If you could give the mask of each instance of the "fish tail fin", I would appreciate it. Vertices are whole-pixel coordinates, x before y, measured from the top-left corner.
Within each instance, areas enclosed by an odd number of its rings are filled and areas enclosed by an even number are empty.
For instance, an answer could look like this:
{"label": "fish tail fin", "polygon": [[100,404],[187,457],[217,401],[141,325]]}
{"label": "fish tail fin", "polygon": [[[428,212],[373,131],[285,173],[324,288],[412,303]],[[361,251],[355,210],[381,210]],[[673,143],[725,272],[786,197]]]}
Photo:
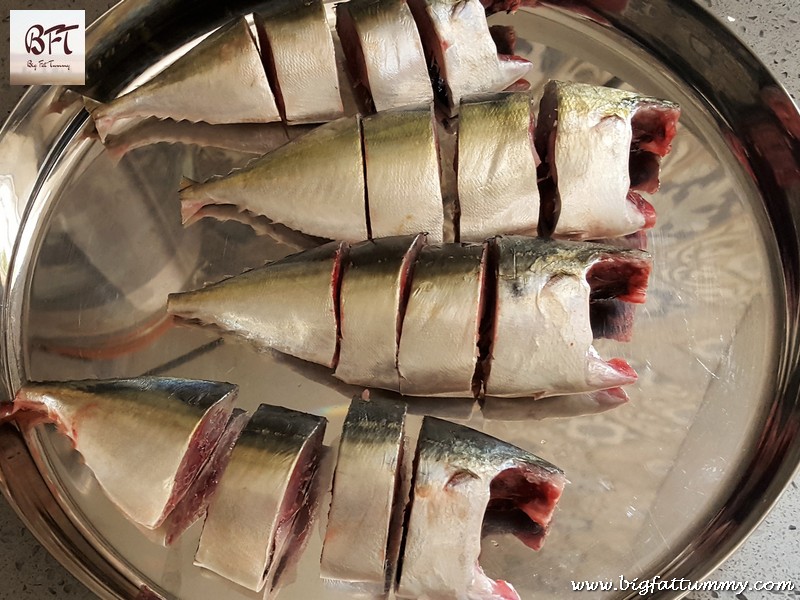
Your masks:
{"label": "fish tail fin", "polygon": [[101,141],[104,143],[116,121],[114,117],[107,114],[107,105],[91,98],[84,96],[83,101],[85,108],[92,118]]}
{"label": "fish tail fin", "polygon": [[179,188],[179,194],[181,205],[181,214],[182,224],[185,226],[192,224],[202,218],[201,210],[208,204],[206,199],[197,195],[195,191],[198,182],[182,176]]}

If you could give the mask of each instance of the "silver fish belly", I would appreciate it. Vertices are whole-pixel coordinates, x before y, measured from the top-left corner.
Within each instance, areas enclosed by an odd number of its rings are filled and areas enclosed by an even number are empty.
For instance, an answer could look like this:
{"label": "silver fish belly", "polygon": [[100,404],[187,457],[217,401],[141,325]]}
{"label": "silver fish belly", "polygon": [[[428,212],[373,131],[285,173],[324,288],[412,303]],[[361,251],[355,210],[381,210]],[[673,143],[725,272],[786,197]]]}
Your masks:
{"label": "silver fish belly", "polygon": [[458,227],[461,241],[480,241],[496,234],[517,234],[537,235],[540,205],[536,171],[538,159],[533,143],[534,118],[532,113],[529,93],[512,93],[470,98],[461,104],[458,134],[458,197],[460,216]]}
{"label": "silver fish belly", "polygon": [[367,99],[365,103],[369,112],[412,106],[427,106],[434,100],[422,43],[410,10],[405,0],[351,0],[337,5],[337,32],[342,42],[351,76],[356,85],[363,86]]}
{"label": "silver fish belly", "polygon": [[[167,312],[180,318],[218,327],[251,341],[261,348],[272,348],[302,359],[333,367],[336,363],[338,327],[337,320],[339,268],[347,247],[343,244],[332,242],[321,247],[274,262],[199,290],[169,295]],[[293,302],[286,302],[289,293],[293,294]]]}
{"label": "silver fish belly", "polygon": [[230,416],[238,389],[233,384],[169,378],[143,377],[132,379],[29,383],[18,391],[13,410],[41,412],[72,440],[105,493],[123,514],[136,524],[147,529],[159,527],[182,498],[215,447]]}
{"label": "silver fish belly", "polygon": [[523,515],[528,527],[517,534],[525,544],[537,550],[541,547],[566,481],[562,471],[553,465],[528,452],[475,430],[433,417],[425,417],[418,441],[412,500],[406,533],[402,568],[396,593],[398,598],[429,598],[439,600],[486,600],[519,598],[512,586],[504,581],[494,581],[485,575],[478,564],[483,520],[487,509],[503,515],[511,512]]}
{"label": "silver fish belly", "polygon": [[[204,207],[217,204],[233,205],[311,235],[332,239],[361,240],[368,237],[365,209],[366,194],[363,171],[361,135],[358,117],[347,117],[321,126],[225,177],[190,186],[180,191],[181,211],[185,223],[201,213]],[[325,182],[324,190],[320,188],[321,182]]]}
{"label": "silver fish belly", "polygon": [[403,322],[405,295],[411,270],[426,237],[421,235],[366,241],[351,247],[347,262],[342,271],[340,310],[340,351],[335,376],[350,384],[374,386],[397,391],[400,387],[397,363],[398,343]]}
{"label": "silver fish belly", "polygon": [[[541,103],[536,136],[537,150],[546,164],[556,189],[556,196],[560,211],[553,235],[560,237],[586,239],[622,236],[654,226],[655,212],[652,206],[631,189],[658,190],[658,159],[669,151],[680,109],[672,103],[621,90],[583,84],[552,81],[547,84]],[[655,182],[651,174],[631,188],[631,148],[637,151],[648,172],[655,172]],[[639,110],[644,111],[638,121],[640,127],[634,127]],[[651,118],[654,110],[658,118]]]}
{"label": "silver fish belly", "polygon": [[432,110],[430,106],[420,110],[390,111],[362,118],[366,182],[371,236],[376,238],[427,232],[429,241],[435,243],[441,242],[443,233],[443,207],[439,169],[439,162]]}
{"label": "silver fish belly", "polygon": [[399,343],[398,364],[400,375],[400,392],[408,395],[465,397],[473,395],[473,382],[478,356],[479,325],[483,307],[486,247],[479,244],[446,244],[424,247],[415,266]]}
{"label": "silver fish belly", "polygon": [[393,574],[397,548],[390,538],[400,533],[392,525],[398,525],[398,492],[402,475],[406,408],[404,403],[384,400],[364,400],[357,398],[352,402],[343,428],[333,486],[332,499],[321,559],[321,577],[351,586],[357,591],[381,594],[386,591]]}
{"label": "silver fish belly", "polygon": [[288,545],[294,520],[307,492],[318,462],[326,423],[326,419],[283,408],[262,404],[253,415],[234,448],[227,468],[211,501],[195,559],[196,565],[210,570],[250,590],[271,589],[276,570]]}
{"label": "silver fish belly", "polygon": [[90,111],[102,141],[117,121],[121,119],[156,117],[198,122],[203,121],[214,124],[227,123],[262,123],[280,120],[280,115],[266,76],[256,44],[246,20],[242,17],[223,27],[208,37],[152,79],[130,92],[106,104],[92,105]]}
{"label": "silver fish belly", "polygon": [[608,362],[600,358],[592,345],[593,337],[590,309],[591,293],[590,272],[595,265],[607,266],[605,279],[611,280],[617,268],[623,290],[613,290],[620,296],[638,303],[644,301],[644,290],[636,287],[647,281],[650,265],[647,253],[592,244],[554,242],[536,238],[510,236],[497,238],[497,290],[489,367],[485,374],[486,394],[490,396],[515,397],[531,397],[577,393],[617,387],[636,381],[635,372],[623,361],[616,359]]}
{"label": "silver fish belly", "polygon": [[338,85],[338,76],[332,37],[321,0],[309,0],[301,1],[283,0],[268,3],[262,11],[254,15],[265,63],[275,91],[277,101],[285,120],[291,123],[325,122],[342,116],[343,108]]}

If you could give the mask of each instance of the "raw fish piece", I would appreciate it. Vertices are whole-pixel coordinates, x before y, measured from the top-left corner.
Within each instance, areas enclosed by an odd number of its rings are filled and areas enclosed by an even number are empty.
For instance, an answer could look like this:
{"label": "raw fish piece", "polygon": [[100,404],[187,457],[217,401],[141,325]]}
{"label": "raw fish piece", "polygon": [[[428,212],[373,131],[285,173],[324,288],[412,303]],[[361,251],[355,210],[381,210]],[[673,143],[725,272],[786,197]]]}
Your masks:
{"label": "raw fish piece", "polygon": [[649,256],[643,252],[586,243],[549,241],[539,238],[510,236],[497,238],[497,293],[494,303],[494,324],[488,362],[483,374],[486,395],[505,397],[535,397],[578,393],[618,387],[635,382],[637,373],[622,359],[602,360],[594,349],[590,307],[591,296],[604,300],[611,298],[643,304],[650,268]]}
{"label": "raw fish piece", "polygon": [[207,507],[226,468],[236,442],[249,419],[249,413],[240,409],[234,409],[227,426],[210,456],[183,497],[161,526],[147,534],[149,538],[165,546],[171,545],[191,526],[199,519],[205,516]]}
{"label": "raw fish piece", "polygon": [[554,188],[557,219],[553,235],[564,238],[587,239],[623,236],[654,225],[656,216],[653,207],[634,190],[658,191],[659,158],[669,153],[680,113],[679,107],[673,103],[621,90],[583,84],[552,81],[547,84],[541,103],[536,136],[536,146]]}
{"label": "raw fish piece", "polygon": [[291,533],[297,516],[305,503],[310,484],[318,466],[326,423],[324,418],[262,403],[253,415],[234,448],[227,468],[210,503],[195,560],[195,565],[208,569],[250,590],[271,589],[278,568],[291,544]]}
{"label": "raw fish piece", "polygon": [[213,123],[263,123],[281,120],[254,38],[245,19],[241,17],[210,35],[152,79],[130,92],[106,104],[87,103],[102,141],[116,121],[121,119],[154,117]]}
{"label": "raw fish piece", "polygon": [[184,223],[203,217],[203,207],[222,204],[232,205],[270,219],[307,234],[331,239],[362,240],[368,237],[365,207],[366,198],[359,117],[346,117],[321,126],[225,177],[186,187],[180,191],[181,211]]}
{"label": "raw fish piece", "polygon": [[131,521],[147,529],[159,527],[184,496],[216,446],[231,414],[238,388],[228,383],[155,377],[142,377],[134,379],[28,383],[20,389],[14,401],[13,411],[33,411],[41,413],[72,441],[108,497]]}
{"label": "raw fish piece", "polygon": [[398,346],[412,268],[425,241],[424,234],[366,241],[351,247],[347,262],[343,265],[340,292],[340,352],[335,376],[348,383],[398,390],[400,384],[397,364]]}
{"label": "raw fish piece", "polygon": [[391,538],[400,534],[399,513],[403,503],[398,497],[402,479],[406,407],[404,403],[385,400],[365,400],[356,397],[351,404],[343,428],[333,486],[332,499],[321,559],[321,577],[350,586],[360,592],[384,594],[392,579],[398,548]]}
{"label": "raw fish piece", "polygon": [[519,600],[511,584],[504,581],[494,581],[484,574],[478,562],[481,548],[481,532],[485,514],[522,520],[528,527],[516,535],[527,545],[538,550],[544,542],[557,504],[566,482],[563,472],[553,465],[528,452],[475,430],[433,417],[425,417],[418,440],[412,500],[406,533],[402,569],[396,593],[398,598],[429,598],[439,600]]}
{"label": "raw fish piece", "polygon": [[362,122],[367,194],[371,237],[376,238],[427,232],[429,241],[435,243],[442,242],[443,224],[443,208],[436,135],[432,110],[429,106],[421,110],[390,111],[363,118]]}
{"label": "raw fish piece", "polygon": [[473,395],[475,383],[473,379],[479,354],[478,347],[480,318],[482,313],[485,289],[486,246],[479,244],[442,244],[423,248],[414,270],[399,344],[398,365],[400,376],[400,392],[407,395],[468,397]]}
{"label": "raw fish piece", "polygon": [[336,5],[337,24],[336,28],[347,58],[348,68],[355,87],[360,91],[366,112],[380,111],[409,106],[428,106],[433,100],[433,94],[422,44],[410,10],[405,0],[352,0]]}
{"label": "raw fish piece", "polygon": [[325,122],[343,116],[343,108],[339,90],[337,69],[331,32],[321,0],[274,0],[265,4],[262,10],[254,15],[265,64],[282,116],[290,123],[302,123]]}
{"label": "raw fish piece", "polygon": [[168,312],[183,319],[195,321],[237,334],[263,348],[272,348],[302,359],[333,367],[338,353],[338,314],[340,270],[347,248],[345,244],[331,242],[320,247],[290,256],[198,290],[170,295],[167,304]]}
{"label": "raw fish piece", "polygon": [[480,241],[493,235],[518,233],[536,236],[540,206],[536,172],[538,160],[533,142],[534,118],[529,94],[517,92],[470,98],[461,105],[458,134],[458,193],[460,212],[458,228],[461,241]]}
{"label": "raw fish piece", "polygon": [[435,78],[434,85],[439,92],[440,98],[451,112],[456,111],[463,97],[478,93],[504,90],[526,75],[532,65],[526,59],[512,55],[499,55],[487,24],[485,10],[479,0],[409,0],[408,4],[418,26],[429,65],[434,65]]}

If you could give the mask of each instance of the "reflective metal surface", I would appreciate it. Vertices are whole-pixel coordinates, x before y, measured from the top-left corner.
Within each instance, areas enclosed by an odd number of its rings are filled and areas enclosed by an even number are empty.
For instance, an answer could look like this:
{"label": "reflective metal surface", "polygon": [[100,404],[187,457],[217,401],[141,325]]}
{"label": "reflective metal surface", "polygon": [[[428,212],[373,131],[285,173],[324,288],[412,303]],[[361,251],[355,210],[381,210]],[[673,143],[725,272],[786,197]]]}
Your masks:
{"label": "reflective metal surface", "polygon": [[[510,535],[493,534],[484,540],[482,564],[489,575],[512,581],[523,597],[571,598],[570,580],[650,577],[698,579],[709,572],[754,528],[788,482],[800,459],[798,388],[798,225],[800,214],[800,118],[789,98],[753,56],[698,6],[666,0],[630,1],[620,13],[596,7],[613,4],[596,0],[563,7],[542,6],[490,19],[516,27],[522,53],[535,62],[534,90],[550,77],[621,86],[677,101],[683,106],[682,126],[672,153],[664,162],[662,191],[652,199],[660,218],[648,241],[655,263],[648,303],[637,312],[633,343],[601,343],[600,353],[625,357],[641,374],[629,404],[607,412],[563,418],[586,408],[553,400],[535,403],[488,400],[482,413],[460,401],[411,401],[411,412],[430,412],[461,420],[533,451],[564,468],[570,480],[545,549],[535,554]],[[24,379],[124,376],[152,372],[231,381],[242,385],[241,405],[249,409],[265,401],[322,414],[331,419],[327,443],[335,442],[352,388],[336,383],[328,372],[218,339],[210,332],[171,327],[163,316],[166,293],[203,283],[285,254],[289,250],[239,224],[208,222],[182,229],[176,195],[180,175],[201,179],[243,163],[250,156],[193,146],[158,144],[134,150],[117,162],[87,134],[86,117],[73,93],[56,88],[30,90],[1,133],[6,164],[0,164],[0,282],[2,286],[3,388],[7,398]],[[12,426],[0,427],[0,482],[7,496],[46,547],[101,596],[131,598],[143,584],[170,598],[252,598],[237,587],[190,565],[199,532],[197,525],[169,552],[152,544],[112,507],[67,441],[45,428],[21,437]],[[125,0],[92,29],[88,38],[87,85],[98,97],[112,96],[185,42],[255,5]],[[346,598],[324,589],[318,579],[320,539],[327,509],[324,497],[315,531],[302,558],[295,582],[285,586],[280,598]]]}

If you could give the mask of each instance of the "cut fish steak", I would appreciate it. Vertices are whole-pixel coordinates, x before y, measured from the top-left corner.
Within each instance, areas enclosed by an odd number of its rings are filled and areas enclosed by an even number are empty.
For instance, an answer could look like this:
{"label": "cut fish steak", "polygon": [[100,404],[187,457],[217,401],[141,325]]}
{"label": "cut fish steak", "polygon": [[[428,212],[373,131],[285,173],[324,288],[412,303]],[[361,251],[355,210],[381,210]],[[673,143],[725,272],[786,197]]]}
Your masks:
{"label": "cut fish steak", "polygon": [[351,0],[336,5],[337,22],[336,28],[346,56],[351,78],[357,91],[362,98],[363,107],[366,112],[381,111],[401,107],[430,105],[433,100],[433,94],[422,44],[410,10],[405,0]]}
{"label": "cut fish steak", "polygon": [[246,20],[242,17],[213,33],[155,77],[132,91],[106,104],[86,102],[102,141],[120,119],[143,119],[148,117],[171,118],[178,120],[203,121],[214,124],[225,123],[262,123],[280,120],[278,109],[263,67],[258,49]]}
{"label": "cut fish steak", "polygon": [[670,151],[680,113],[679,107],[673,103],[621,90],[577,83],[550,81],[545,88],[540,107],[539,122],[536,133],[536,146],[545,166],[546,176],[551,180],[558,217],[553,232],[555,236],[581,239],[622,236],[653,226],[655,222],[655,209],[636,191],[657,192],[660,159]]}
{"label": "cut fish steak", "polygon": [[116,507],[135,523],[147,529],[159,527],[185,495],[218,444],[230,416],[238,389],[233,384],[169,378],[142,377],[131,379],[28,383],[18,391],[12,408],[15,412],[30,411],[55,424],[58,430],[68,436],[91,470],[100,486]]}
{"label": "cut fish steak", "polygon": [[534,120],[528,93],[511,93],[469,98],[461,106],[458,133],[458,161],[457,168],[459,219],[457,227],[463,240],[480,240],[498,234],[519,234],[536,235],[540,213],[539,192],[536,182],[538,158],[533,144]]}
{"label": "cut fish steak", "polygon": [[282,116],[289,123],[325,122],[342,116],[343,108],[338,85],[338,75],[331,32],[326,18],[322,0],[274,0],[254,16],[266,68]]}
{"label": "cut fish steak", "polygon": [[291,534],[295,520],[304,502],[319,461],[327,419],[284,408],[262,404],[253,415],[234,448],[227,468],[210,503],[195,560],[196,565],[210,570],[242,586],[255,591],[272,588],[279,565],[291,547]]}
{"label": "cut fish steak", "polygon": [[635,381],[635,371],[622,359],[601,360],[591,343],[593,328],[616,336],[617,330],[592,323],[592,318],[602,318],[606,311],[592,311],[594,302],[643,303],[651,263],[647,252],[584,242],[557,241],[519,236],[501,237],[482,244],[424,244],[422,236],[373,240],[352,247],[353,259],[348,263],[345,244],[332,243],[315,250],[300,253],[201,290],[170,295],[167,308],[175,316],[230,331],[266,347],[336,368],[336,376],[346,383],[377,386],[409,395],[465,397],[484,394],[513,397],[557,395],[614,388]]}
{"label": "cut fish steak", "polygon": [[405,537],[402,567],[396,592],[398,598],[433,598],[440,600],[519,600],[510,582],[492,580],[484,574],[478,563],[484,515],[490,513],[527,524],[516,534],[526,545],[538,550],[544,542],[557,504],[566,482],[563,472],[553,465],[528,452],[473,429],[433,417],[424,417],[416,452],[412,500]]}
{"label": "cut fish steak", "polygon": [[357,591],[379,595],[383,594],[392,580],[399,546],[400,520],[403,502],[398,497],[402,487],[406,405],[400,401],[353,399],[343,427],[333,485],[332,499],[321,559],[321,577],[351,587]]}
{"label": "cut fish steak", "polygon": [[489,30],[484,7],[479,0],[409,0],[408,4],[417,23],[429,65],[434,65],[434,86],[439,92],[440,98],[452,113],[456,112],[463,97],[473,94],[504,90],[525,76],[532,66],[526,59],[513,55],[499,55]]}

